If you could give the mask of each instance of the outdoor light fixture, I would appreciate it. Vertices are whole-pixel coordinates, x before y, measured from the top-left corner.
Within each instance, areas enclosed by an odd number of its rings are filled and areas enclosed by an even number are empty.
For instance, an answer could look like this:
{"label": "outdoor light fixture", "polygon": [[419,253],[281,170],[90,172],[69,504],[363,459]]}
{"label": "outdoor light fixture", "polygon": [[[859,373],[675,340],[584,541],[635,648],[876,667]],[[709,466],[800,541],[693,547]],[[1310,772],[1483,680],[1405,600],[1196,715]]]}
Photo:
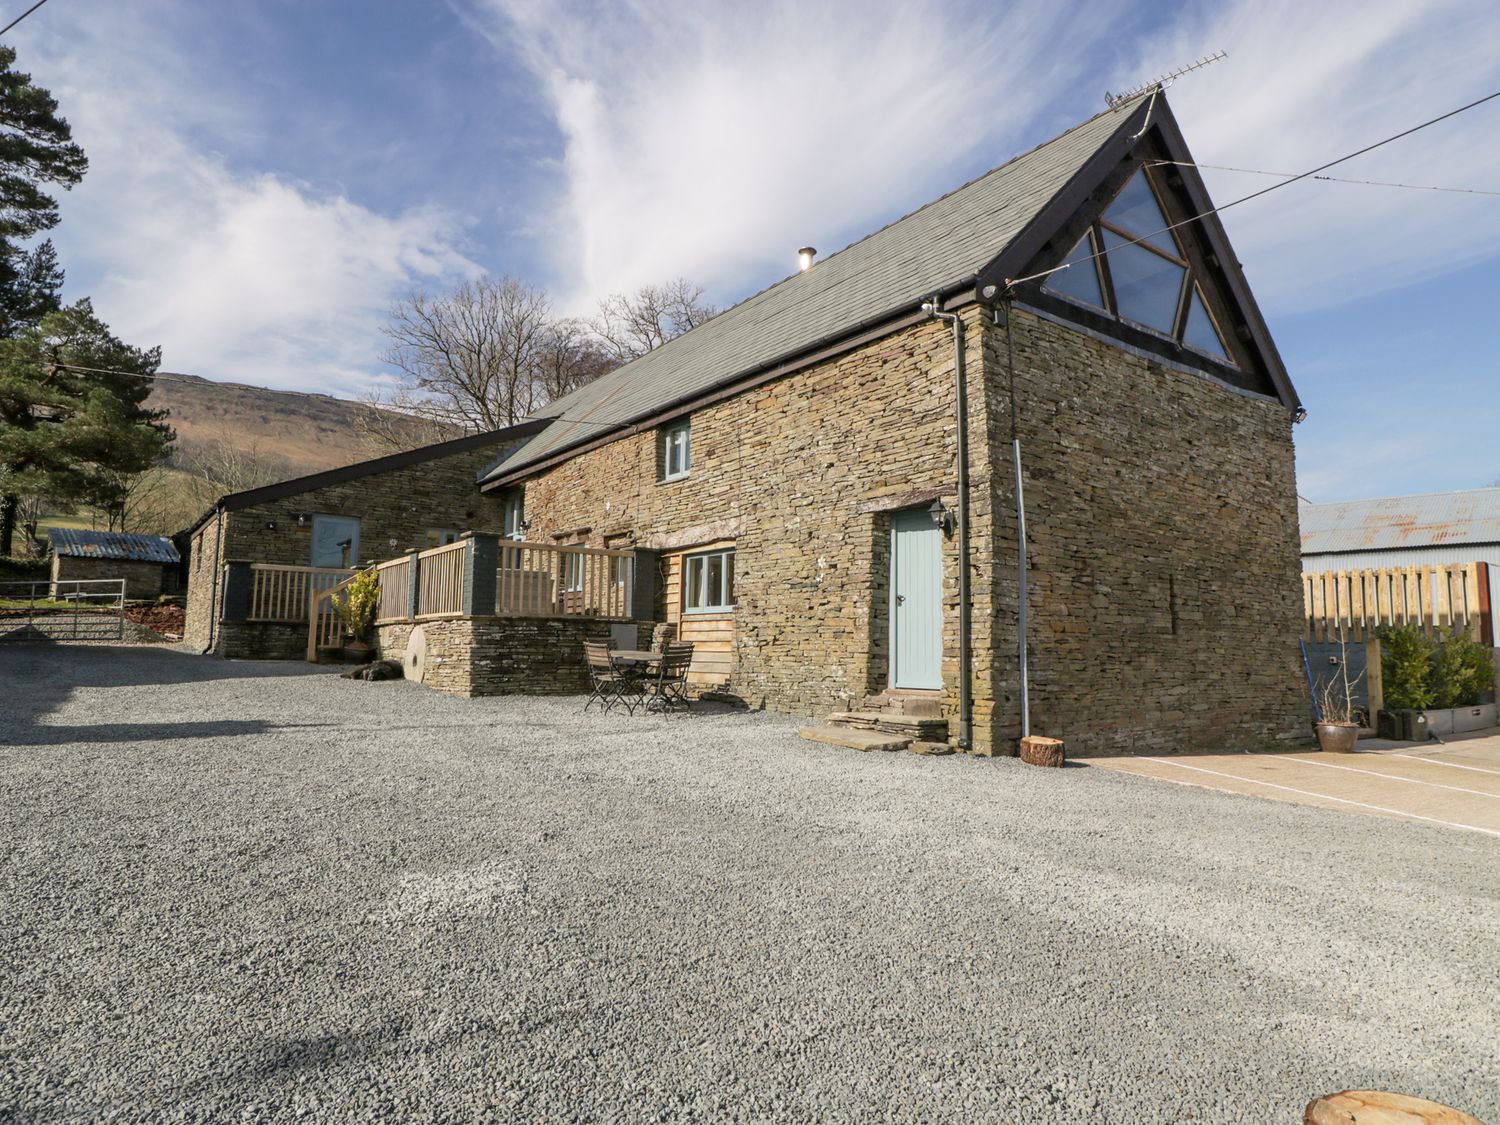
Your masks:
{"label": "outdoor light fixture", "polygon": [[306,513],[296,513],[296,523],[298,527],[303,527],[307,525],[308,521],[308,517]]}
{"label": "outdoor light fixture", "polygon": [[955,524],[955,517],[953,512],[944,505],[942,499],[938,497],[927,510],[935,526],[941,530],[945,536],[951,535]]}
{"label": "outdoor light fixture", "polygon": [[271,531],[275,531],[277,527],[276,521],[270,520],[265,523],[265,529]]}

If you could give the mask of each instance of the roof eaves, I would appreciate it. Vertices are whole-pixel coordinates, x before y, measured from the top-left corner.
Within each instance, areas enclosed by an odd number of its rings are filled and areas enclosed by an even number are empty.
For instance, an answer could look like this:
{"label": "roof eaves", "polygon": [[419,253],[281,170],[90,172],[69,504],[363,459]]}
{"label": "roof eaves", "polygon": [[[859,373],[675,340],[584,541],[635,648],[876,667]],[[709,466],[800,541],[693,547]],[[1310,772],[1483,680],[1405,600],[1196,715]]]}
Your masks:
{"label": "roof eaves", "polygon": [[505,459],[489,470],[494,475],[479,478],[482,492],[514,483],[591,450],[662,423],[691,410],[737,394],[769,378],[779,378],[816,362],[822,362],[865,344],[871,335],[885,335],[927,318],[912,307],[936,296],[947,312],[971,304],[976,300],[971,278],[963,278],[940,289],[936,294],[928,292],[884,313],[866,319],[787,354],[756,365],[724,381],[628,419],[574,445],[567,445],[548,455],[544,449],[529,460],[507,468],[503,473],[496,473]]}

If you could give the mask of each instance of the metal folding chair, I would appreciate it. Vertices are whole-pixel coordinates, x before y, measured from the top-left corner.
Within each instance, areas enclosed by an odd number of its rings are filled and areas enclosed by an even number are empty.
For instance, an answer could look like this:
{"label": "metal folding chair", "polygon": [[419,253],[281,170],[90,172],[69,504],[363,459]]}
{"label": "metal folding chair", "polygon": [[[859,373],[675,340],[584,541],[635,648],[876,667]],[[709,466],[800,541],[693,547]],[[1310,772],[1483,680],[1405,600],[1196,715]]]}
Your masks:
{"label": "metal folding chair", "polygon": [[657,663],[655,674],[648,679],[647,685],[651,693],[645,704],[648,710],[672,710],[691,707],[691,701],[687,694],[687,680],[695,645],[687,642],[667,641],[664,646],[661,659]]}
{"label": "metal folding chair", "polygon": [[640,697],[640,686],[611,662],[608,643],[584,641],[583,647],[591,684],[591,691],[585,703],[585,713],[596,701],[600,706],[602,712],[607,713],[617,705],[623,705],[632,715]]}

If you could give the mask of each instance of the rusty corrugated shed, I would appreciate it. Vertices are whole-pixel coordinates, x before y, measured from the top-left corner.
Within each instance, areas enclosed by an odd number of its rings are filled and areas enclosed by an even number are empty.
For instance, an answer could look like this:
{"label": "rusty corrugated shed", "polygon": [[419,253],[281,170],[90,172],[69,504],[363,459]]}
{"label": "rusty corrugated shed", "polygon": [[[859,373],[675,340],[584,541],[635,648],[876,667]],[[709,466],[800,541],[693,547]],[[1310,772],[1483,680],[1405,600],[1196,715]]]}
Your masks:
{"label": "rusty corrugated shed", "polygon": [[1303,555],[1363,551],[1500,543],[1500,488],[1481,489],[1331,503],[1299,505]]}
{"label": "rusty corrugated shed", "polygon": [[169,539],[163,536],[116,532],[104,532],[65,528],[51,528],[48,533],[54,554],[61,556],[151,562],[176,565],[180,560],[179,552]]}

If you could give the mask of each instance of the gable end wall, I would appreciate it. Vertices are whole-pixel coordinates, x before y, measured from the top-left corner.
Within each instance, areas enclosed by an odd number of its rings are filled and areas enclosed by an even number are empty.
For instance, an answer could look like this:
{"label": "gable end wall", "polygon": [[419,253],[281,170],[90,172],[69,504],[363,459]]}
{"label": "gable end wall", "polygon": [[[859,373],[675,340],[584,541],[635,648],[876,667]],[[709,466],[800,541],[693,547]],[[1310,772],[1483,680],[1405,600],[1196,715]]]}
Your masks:
{"label": "gable end wall", "polygon": [[[1014,315],[1016,380],[1028,526],[1032,733],[1065,739],[1072,753],[1115,753],[1254,748],[1308,739],[1309,714],[1298,649],[1302,613],[1298,525],[1290,415],[1277,401],[1239,394],[1019,309]],[[984,330],[985,387],[993,420],[995,605],[1014,607],[1017,591],[1005,328],[990,323]],[[1015,613],[1009,608],[994,622],[996,687],[1005,741],[1019,736]]]}

